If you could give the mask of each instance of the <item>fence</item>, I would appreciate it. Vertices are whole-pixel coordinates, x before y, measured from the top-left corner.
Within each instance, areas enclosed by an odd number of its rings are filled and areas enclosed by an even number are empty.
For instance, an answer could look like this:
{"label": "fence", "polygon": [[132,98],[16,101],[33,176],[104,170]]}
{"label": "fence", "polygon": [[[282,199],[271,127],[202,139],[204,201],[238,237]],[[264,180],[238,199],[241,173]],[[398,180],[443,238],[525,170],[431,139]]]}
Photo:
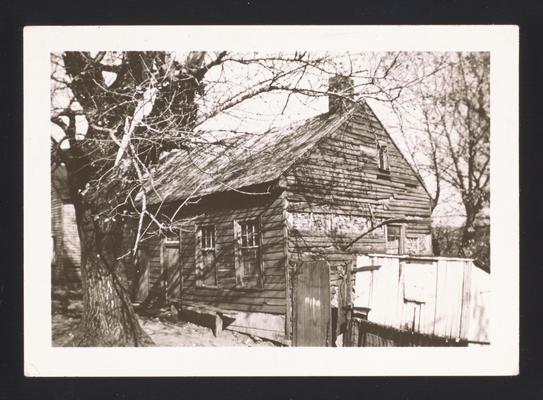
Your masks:
{"label": "fence", "polygon": [[[488,299],[490,291],[490,275],[476,267],[471,260],[439,257],[418,257],[383,255],[358,256],[357,265],[351,270],[355,276],[354,297],[353,302],[355,307],[361,307],[369,309],[367,321],[362,323],[365,327],[377,328],[369,323],[373,323],[383,327],[382,332],[389,328],[404,332],[426,335],[433,338],[437,337],[456,342],[456,340],[484,343],[489,343]],[[398,333],[400,339],[404,334]],[[421,338],[422,343],[427,339]]]}
{"label": "fence", "polygon": [[409,331],[400,330],[395,328],[383,326],[360,318],[352,318],[349,322],[343,342],[345,347],[409,347],[418,346],[423,347],[427,346],[438,347],[451,346],[457,347],[469,345],[466,340],[457,340],[451,339]]}

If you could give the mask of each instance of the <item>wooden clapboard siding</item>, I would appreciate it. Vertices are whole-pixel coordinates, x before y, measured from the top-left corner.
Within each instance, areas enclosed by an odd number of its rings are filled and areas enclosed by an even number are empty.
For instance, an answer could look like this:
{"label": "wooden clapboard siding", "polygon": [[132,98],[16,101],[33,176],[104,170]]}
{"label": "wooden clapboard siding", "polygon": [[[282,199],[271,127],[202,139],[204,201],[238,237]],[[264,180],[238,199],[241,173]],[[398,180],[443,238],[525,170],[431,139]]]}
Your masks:
{"label": "wooden clapboard siding", "polygon": [[[430,234],[431,213],[429,196],[413,171],[369,107],[363,105],[333,133],[324,138],[305,155],[297,161],[285,175],[288,212],[295,213],[306,212],[335,214],[373,218],[380,220],[406,217],[417,221],[408,224],[405,236],[413,238]],[[353,257],[340,248],[358,236],[359,232],[335,234],[310,229],[302,230],[291,226],[288,233],[288,252],[294,254],[310,254],[336,262],[345,262]],[[349,249],[350,253],[385,252],[384,230],[381,229],[363,238]],[[379,170],[377,160],[377,141],[387,142],[390,168],[389,174]],[[375,153],[370,155],[368,149],[375,149]]]}
{"label": "wooden clapboard siding", "polygon": [[[327,260],[330,268],[330,282],[334,287],[343,276],[346,266],[360,253],[385,252],[385,229],[377,229],[345,251],[343,247],[364,232],[346,228],[360,222],[365,228],[370,218],[377,223],[386,219],[407,217],[414,221],[405,228],[407,238],[423,237],[430,233],[430,203],[428,194],[417,177],[368,106],[363,103],[342,114],[326,113],[285,130],[273,130],[264,135],[256,135],[251,142],[225,142],[225,149],[218,143],[207,151],[176,152],[158,169],[154,187],[149,189],[148,204],[151,210],[164,200],[159,212],[169,216],[176,214],[174,225],[180,229],[180,297],[182,302],[204,304],[231,310],[247,312],[285,314],[285,330],[287,338],[291,336],[293,297],[289,266],[297,267],[302,261]],[[236,284],[235,221],[258,219],[261,229],[261,258],[262,278],[258,287],[243,288]],[[217,285],[208,287],[197,285],[195,252],[197,247],[196,234],[198,225],[215,225],[215,253]],[[328,215],[339,229],[302,228],[291,222],[297,213]],[[390,172],[379,171],[377,161],[377,141],[388,143]],[[154,280],[160,264],[160,253],[149,250],[149,277]],[[188,195],[194,196],[191,202],[183,203]],[[161,199],[152,197],[159,192]]]}
{"label": "wooden clapboard siding", "polygon": [[[239,193],[223,193],[210,198],[204,198],[198,203],[185,208],[176,216],[181,230],[180,259],[180,278],[182,285],[180,296],[182,301],[209,305],[229,310],[284,314],[286,299],[284,224],[282,200],[279,193],[274,192],[266,195],[250,195]],[[234,254],[234,221],[252,220],[260,218],[261,230],[261,259],[263,275],[261,287],[247,288],[236,286]],[[195,230],[202,225],[215,225],[215,250],[217,285],[212,287],[198,286],[196,280],[195,247]],[[151,258],[151,267],[159,262],[156,249]]]}

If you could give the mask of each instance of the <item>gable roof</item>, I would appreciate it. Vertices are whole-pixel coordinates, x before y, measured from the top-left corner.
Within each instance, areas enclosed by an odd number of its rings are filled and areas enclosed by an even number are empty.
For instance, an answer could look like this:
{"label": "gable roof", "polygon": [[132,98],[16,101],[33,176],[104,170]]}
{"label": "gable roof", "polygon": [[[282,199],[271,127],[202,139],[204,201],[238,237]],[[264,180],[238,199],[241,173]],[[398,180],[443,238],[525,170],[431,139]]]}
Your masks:
{"label": "gable roof", "polygon": [[325,113],[284,128],[276,128],[261,134],[248,134],[214,143],[200,144],[189,150],[179,150],[170,156],[165,163],[158,167],[146,189],[148,204],[168,203],[183,200],[190,197],[198,197],[276,180],[297,160],[323,138],[338,129],[353,113],[356,107],[352,107],[348,112],[331,114]]}

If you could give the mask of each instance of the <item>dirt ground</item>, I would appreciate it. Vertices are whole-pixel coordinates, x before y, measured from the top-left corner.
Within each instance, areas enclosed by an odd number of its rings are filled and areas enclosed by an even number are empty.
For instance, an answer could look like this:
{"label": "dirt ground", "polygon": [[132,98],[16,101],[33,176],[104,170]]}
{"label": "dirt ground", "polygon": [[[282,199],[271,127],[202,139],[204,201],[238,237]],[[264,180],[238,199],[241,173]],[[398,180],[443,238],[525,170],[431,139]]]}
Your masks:
{"label": "dirt ground", "polygon": [[[167,310],[157,310],[153,312],[139,313],[138,317],[142,327],[149,335],[157,346],[165,347],[174,346],[207,346],[212,347],[227,346],[260,347],[264,346],[271,347],[276,345],[272,342],[233,331],[225,330],[216,338],[210,329],[184,321],[174,321]],[[72,341],[81,317],[82,307],[81,297],[79,291],[60,289],[53,292],[52,336],[53,346],[64,347],[74,346]]]}

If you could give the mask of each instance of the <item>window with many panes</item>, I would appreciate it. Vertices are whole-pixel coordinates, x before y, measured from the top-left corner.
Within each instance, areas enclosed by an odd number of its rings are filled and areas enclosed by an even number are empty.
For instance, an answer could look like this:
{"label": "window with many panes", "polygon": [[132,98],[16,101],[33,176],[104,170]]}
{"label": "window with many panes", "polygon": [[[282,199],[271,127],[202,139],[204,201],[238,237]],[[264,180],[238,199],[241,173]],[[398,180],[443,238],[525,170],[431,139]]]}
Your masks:
{"label": "window with many panes", "polygon": [[260,224],[258,219],[243,221],[234,221],[235,251],[235,264],[236,286],[241,287],[260,287],[262,284],[262,279],[260,245]]}
{"label": "window with many panes", "polygon": [[251,220],[253,221],[240,222],[241,232],[241,248],[247,248],[258,247],[259,241],[258,235],[259,235],[258,229],[258,225],[256,220]]}
{"label": "window with many panes", "polygon": [[204,250],[214,250],[215,248],[215,228],[212,224],[208,226],[203,226],[199,229],[201,229],[201,249]]}
{"label": "window with many panes", "polygon": [[405,226],[401,225],[387,225],[386,228],[386,254],[403,254],[405,246]]}
{"label": "window with many panes", "polygon": [[197,286],[217,286],[218,284],[217,278],[215,246],[216,248],[215,225],[205,225],[199,227],[196,231],[196,242],[195,257]]}

